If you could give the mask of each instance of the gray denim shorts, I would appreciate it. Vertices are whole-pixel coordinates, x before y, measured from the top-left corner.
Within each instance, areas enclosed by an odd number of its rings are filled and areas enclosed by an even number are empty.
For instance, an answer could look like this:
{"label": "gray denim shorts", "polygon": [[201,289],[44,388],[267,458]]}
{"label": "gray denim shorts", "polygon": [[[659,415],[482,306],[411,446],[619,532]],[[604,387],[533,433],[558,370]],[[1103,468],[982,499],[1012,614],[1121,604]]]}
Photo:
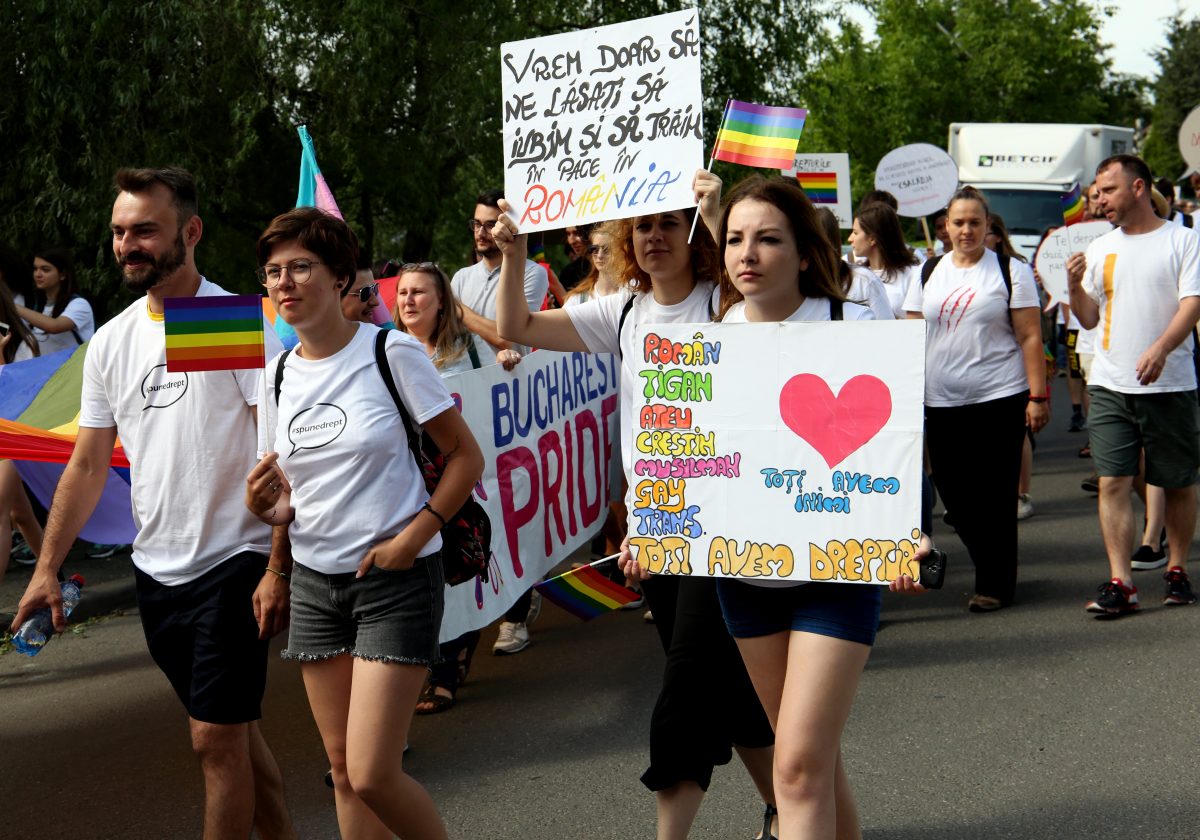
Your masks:
{"label": "gray denim shorts", "polygon": [[291,615],[287,648],[281,654],[283,658],[304,661],[317,661],[348,653],[361,659],[431,666],[439,660],[439,635],[444,603],[444,577],[439,552],[416,559],[412,568],[405,570],[385,570],[375,565],[360,580],[352,573],[326,575],[295,563],[291,580]]}

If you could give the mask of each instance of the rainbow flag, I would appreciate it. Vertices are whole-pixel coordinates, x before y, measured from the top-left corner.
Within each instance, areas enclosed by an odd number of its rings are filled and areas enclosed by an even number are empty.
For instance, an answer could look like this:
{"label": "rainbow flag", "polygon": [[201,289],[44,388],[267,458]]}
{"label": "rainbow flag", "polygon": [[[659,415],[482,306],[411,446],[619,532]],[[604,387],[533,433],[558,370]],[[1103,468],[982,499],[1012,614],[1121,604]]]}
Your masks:
{"label": "rainbow flag", "polygon": [[220,295],[201,297],[169,298],[164,300],[167,371],[184,372],[262,368],[265,364],[265,355],[262,300],[259,295]]}
{"label": "rainbow flag", "polygon": [[535,589],[552,602],[582,620],[586,621],[636,600],[640,597],[636,592],[612,581],[596,569],[595,565],[586,565],[567,572],[557,577],[536,584]]}
{"label": "rainbow flag", "polygon": [[799,185],[813,204],[836,204],[838,200],[837,183],[837,174],[832,172],[809,172],[796,174]]}
{"label": "rainbow flag", "polygon": [[765,106],[729,99],[727,103],[712,158],[748,166],[788,170],[792,165],[808,110],[788,107]]}
{"label": "rainbow flag", "polygon": [[1075,182],[1070,191],[1061,196],[1063,218],[1066,226],[1084,221],[1085,213],[1080,184]]}
{"label": "rainbow flag", "polygon": [[[44,356],[0,366],[0,457],[12,460],[23,480],[47,509],[73,449],[78,432],[84,358],[88,344]],[[132,518],[128,460],[118,440],[113,452],[103,492],[95,510],[80,532],[84,539],[98,543],[129,544],[138,533]]]}

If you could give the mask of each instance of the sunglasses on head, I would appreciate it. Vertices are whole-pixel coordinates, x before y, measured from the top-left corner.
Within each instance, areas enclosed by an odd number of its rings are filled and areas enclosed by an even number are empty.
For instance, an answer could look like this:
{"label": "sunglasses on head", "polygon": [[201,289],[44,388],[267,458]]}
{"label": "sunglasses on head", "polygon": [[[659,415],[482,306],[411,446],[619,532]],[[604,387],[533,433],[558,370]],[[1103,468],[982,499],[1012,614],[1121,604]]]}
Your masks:
{"label": "sunglasses on head", "polygon": [[379,283],[377,282],[362,287],[347,294],[357,297],[363,304],[368,303],[372,296],[378,295]]}

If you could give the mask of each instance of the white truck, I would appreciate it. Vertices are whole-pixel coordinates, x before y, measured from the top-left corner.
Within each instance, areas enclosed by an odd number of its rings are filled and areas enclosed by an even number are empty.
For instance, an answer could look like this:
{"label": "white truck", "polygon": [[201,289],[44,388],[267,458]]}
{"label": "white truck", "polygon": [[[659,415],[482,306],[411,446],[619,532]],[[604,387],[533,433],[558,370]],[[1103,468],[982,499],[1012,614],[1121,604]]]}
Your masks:
{"label": "white truck", "polygon": [[1133,152],[1134,129],[1106,125],[990,123],[952,123],[949,128],[948,152],[958,165],[960,182],[980,189],[986,195],[991,210],[1002,217],[1015,247],[1031,259],[1045,229],[1062,225],[1061,196],[1077,182],[1084,191],[1093,180],[1097,164],[1111,155]]}

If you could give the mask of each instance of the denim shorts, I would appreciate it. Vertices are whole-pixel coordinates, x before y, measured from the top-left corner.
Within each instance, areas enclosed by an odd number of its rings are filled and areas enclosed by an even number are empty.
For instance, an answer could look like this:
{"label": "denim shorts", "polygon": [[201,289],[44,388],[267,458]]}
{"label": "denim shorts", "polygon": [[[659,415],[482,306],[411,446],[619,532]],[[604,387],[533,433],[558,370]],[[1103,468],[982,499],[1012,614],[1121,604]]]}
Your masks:
{"label": "denim shorts", "polygon": [[304,661],[317,661],[348,653],[361,659],[431,666],[439,660],[439,635],[443,612],[444,579],[440,553],[419,557],[408,570],[388,570],[373,565],[362,578],[355,578],[355,573],[324,574],[295,563],[291,580],[291,612],[288,645],[282,653],[283,658]]}
{"label": "denim shorts", "polygon": [[788,631],[806,632],[855,642],[869,646],[873,644],[879,623],[883,588],[876,585],[845,583],[809,583],[804,585],[777,587],[758,586],[737,580],[721,578],[716,582],[723,615],[730,634],[736,638],[752,638]]}

